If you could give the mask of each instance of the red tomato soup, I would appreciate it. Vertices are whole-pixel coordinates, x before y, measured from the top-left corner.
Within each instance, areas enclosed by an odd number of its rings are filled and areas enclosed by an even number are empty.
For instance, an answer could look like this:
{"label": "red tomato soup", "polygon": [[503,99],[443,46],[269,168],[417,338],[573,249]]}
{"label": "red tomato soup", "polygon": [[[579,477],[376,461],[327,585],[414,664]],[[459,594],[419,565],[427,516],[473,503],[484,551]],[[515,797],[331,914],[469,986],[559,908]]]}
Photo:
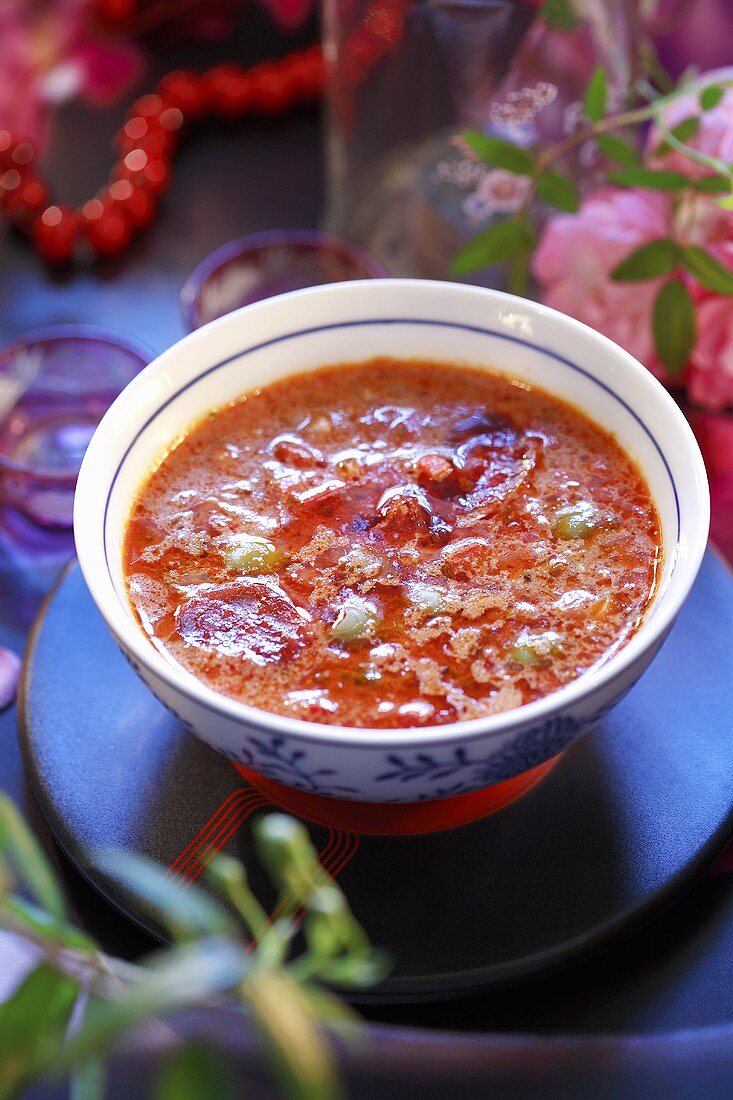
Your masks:
{"label": "red tomato soup", "polygon": [[659,520],[644,478],[613,438],[576,409],[541,391],[482,370],[430,362],[376,359],[369,362],[327,367],[258,389],[205,417],[168,453],[140,489],[126,530],[124,563],[130,601],[152,643],[213,689],[260,708],[310,721],[357,727],[401,727],[433,725],[495,714],[545,696],[618,651],[638,628],[653,594],[661,554]]}

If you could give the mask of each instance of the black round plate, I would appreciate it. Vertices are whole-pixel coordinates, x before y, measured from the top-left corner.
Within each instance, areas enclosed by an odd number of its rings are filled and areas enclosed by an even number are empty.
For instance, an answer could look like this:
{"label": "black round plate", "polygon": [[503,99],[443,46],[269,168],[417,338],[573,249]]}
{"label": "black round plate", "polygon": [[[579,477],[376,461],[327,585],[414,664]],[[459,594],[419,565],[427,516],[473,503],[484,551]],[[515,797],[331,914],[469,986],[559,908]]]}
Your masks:
{"label": "black round plate", "polygon": [[[338,878],[371,939],[389,952],[396,966],[377,991],[353,999],[387,1002],[435,999],[508,983],[554,969],[602,948],[614,935],[640,925],[689,885],[721,848],[733,826],[733,741],[729,703],[733,674],[733,581],[724,564],[708,553],[688,604],[653,666],[611,716],[567,753],[546,779],[516,803],[482,821],[438,834],[399,838],[361,836],[309,825],[324,862]],[[77,566],[63,577],[37,622],[28,651],[20,712],[21,744],[30,781],[47,820],[63,850],[108,900],[141,926],[151,929],[143,902],[122,883],[90,866],[98,849],[124,848],[150,856],[193,880],[202,868],[196,854],[218,845],[246,860],[254,887],[267,899],[269,887],[253,856],[247,818],[266,802],[244,783],[231,764],[190,735],[153,698],[120,656],[91,599]]]}

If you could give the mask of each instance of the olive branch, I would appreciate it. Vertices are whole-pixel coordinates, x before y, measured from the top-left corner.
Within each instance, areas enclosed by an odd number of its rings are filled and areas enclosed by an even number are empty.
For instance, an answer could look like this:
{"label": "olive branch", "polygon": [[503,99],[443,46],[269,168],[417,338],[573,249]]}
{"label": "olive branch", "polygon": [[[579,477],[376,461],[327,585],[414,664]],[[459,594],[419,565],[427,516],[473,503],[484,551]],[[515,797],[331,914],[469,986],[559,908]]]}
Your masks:
{"label": "olive branch", "polygon": [[[105,1061],[123,1037],[136,1028],[183,1008],[231,1004],[242,1008],[242,1028],[255,1024],[283,1093],[294,1100],[338,1100],[343,1096],[328,1032],[340,1028],[346,1037],[358,1035],[356,1015],[327,987],[367,987],[380,979],[387,971],[386,957],[372,948],[338,887],[322,868],[303,825],[291,818],[277,813],[259,818],[253,827],[258,854],[279,892],[278,919],[270,919],[250,888],[242,863],[218,854],[208,863],[207,874],[213,895],[190,886],[185,890],[152,862],[123,852],[100,857],[99,866],[123,879],[142,897],[171,942],[134,964],[109,956],[70,920],[60,884],[35,837],[8,796],[0,792],[0,928],[21,938],[34,951],[35,965],[0,1009],[0,1100],[12,1100],[41,1077],[68,1078],[72,1100],[98,1100],[105,1095]],[[238,1095],[225,1051],[199,1041],[180,1045],[161,1067],[154,1091],[155,1100],[221,1100]],[[294,950],[298,911],[304,911],[302,949]]]}
{"label": "olive branch", "polygon": [[[602,66],[593,72],[582,99],[586,124],[561,141],[542,149],[521,147],[503,138],[479,132],[465,132],[462,139],[483,162],[529,180],[530,185],[516,214],[495,222],[474,236],[452,261],[451,274],[460,277],[495,263],[508,263],[508,285],[513,294],[527,294],[531,257],[539,240],[532,213],[539,202],[564,213],[576,213],[581,201],[576,184],[558,165],[571,150],[591,140],[609,165],[605,179],[616,186],[660,191],[671,197],[673,216],[689,208],[691,199],[705,196],[724,210],[733,210],[733,165],[689,146],[700,127],[700,115],[692,114],[672,128],[665,125],[664,114],[670,103],[693,90],[685,81],[662,93],[656,85],[670,85],[653,57],[646,56],[655,84],[642,79],[636,89],[643,102],[629,109],[608,115],[608,79]],[[695,308],[682,274],[690,275],[701,285],[721,295],[733,296],[733,273],[706,249],[689,241],[695,219],[672,218],[679,227],[675,235],[654,240],[633,251],[610,274],[615,281],[626,282],[664,278],[654,303],[652,324],[655,346],[661,362],[672,376],[684,370],[697,337]],[[638,130],[652,122],[660,135],[654,156],[674,151],[707,171],[696,179],[678,171],[644,165],[637,145],[626,136],[631,128]],[[717,82],[696,89],[698,110],[704,114],[716,106],[732,82]],[[573,10],[569,0],[546,0],[544,17],[567,30]]]}

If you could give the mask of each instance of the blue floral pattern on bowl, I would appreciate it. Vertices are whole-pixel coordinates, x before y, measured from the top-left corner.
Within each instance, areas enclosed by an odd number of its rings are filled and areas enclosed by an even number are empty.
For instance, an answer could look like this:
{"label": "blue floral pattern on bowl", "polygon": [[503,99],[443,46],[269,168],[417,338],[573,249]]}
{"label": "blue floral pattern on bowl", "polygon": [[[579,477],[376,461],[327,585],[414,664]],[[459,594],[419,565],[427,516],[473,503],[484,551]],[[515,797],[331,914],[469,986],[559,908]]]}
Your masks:
{"label": "blue floral pattern on bowl", "polygon": [[260,736],[247,736],[243,742],[238,760],[242,765],[283,784],[302,791],[336,797],[346,797],[358,793],[354,787],[337,784],[338,773],[333,767],[314,767],[308,763],[308,753],[303,749],[288,749],[285,737],[277,736],[267,738]]}
{"label": "blue floral pattern on bowl", "polygon": [[[491,786],[529,770],[557,755],[594,725],[606,711],[606,707],[586,717],[556,716],[509,739],[499,748],[487,753],[462,745],[433,753],[422,751],[411,753],[385,752],[378,764],[380,770],[373,777],[373,783],[403,789],[398,797],[383,799],[390,802],[415,801],[447,797]],[[350,798],[359,795],[358,789],[344,782],[337,767],[325,766],[322,750],[309,751],[301,747],[293,747],[285,737],[259,734],[245,736],[238,751],[225,753],[230,759],[277,782],[305,792],[338,798]]]}
{"label": "blue floral pattern on bowl", "polygon": [[559,753],[597,721],[600,715],[595,715],[581,720],[570,716],[558,716],[526,731],[499,749],[488,754],[475,754],[466,746],[457,746],[451,752],[434,754],[422,751],[411,754],[388,753],[385,759],[390,768],[376,776],[376,782],[420,783],[421,789],[418,799],[446,797],[490,786],[511,778],[541,764]]}

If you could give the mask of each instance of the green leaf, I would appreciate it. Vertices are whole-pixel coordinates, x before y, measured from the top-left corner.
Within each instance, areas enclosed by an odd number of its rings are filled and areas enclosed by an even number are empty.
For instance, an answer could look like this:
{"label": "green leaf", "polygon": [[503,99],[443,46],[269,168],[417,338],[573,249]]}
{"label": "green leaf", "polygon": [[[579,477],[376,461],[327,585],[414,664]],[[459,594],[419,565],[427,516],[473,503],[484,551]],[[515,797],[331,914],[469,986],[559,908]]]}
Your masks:
{"label": "green leaf", "polygon": [[722,264],[713,256],[702,248],[695,246],[684,246],[681,251],[683,266],[699,283],[719,294],[726,295],[733,295],[733,272]]}
{"label": "green leaf", "polygon": [[679,374],[687,364],[696,339],[696,322],[694,306],[687,290],[681,281],[673,278],[662,287],[656,299],[653,312],[653,330],[656,349],[663,364],[671,375]]}
{"label": "green leaf", "polygon": [[195,943],[161,951],[148,958],[135,979],[117,993],[113,1001],[90,1000],[82,1025],[65,1048],[58,1061],[59,1068],[68,1067],[108,1049],[127,1031],[160,1015],[191,1005],[199,1004],[214,994],[230,990],[240,985],[251,970],[253,964],[244,947],[223,939],[205,938]]}
{"label": "green leaf", "polygon": [[693,115],[684,119],[672,128],[671,133],[677,140],[684,143],[697,134],[700,127],[700,120],[699,116]]}
{"label": "green leaf", "polygon": [[528,296],[531,254],[533,245],[527,245],[510,261],[507,286],[509,292],[520,297]]}
{"label": "green leaf", "polygon": [[308,919],[321,923],[328,922],[332,932],[338,939],[340,946],[351,951],[362,951],[369,946],[368,937],[361,926],[354,917],[343,893],[334,881],[330,880],[327,885],[319,887],[311,897],[309,906]]}
{"label": "green leaf", "polygon": [[[284,965],[298,930],[298,924],[287,915],[272,922],[258,940],[257,952],[256,956],[258,964],[267,969],[275,969]],[[289,908],[292,913],[298,906],[297,899],[293,898],[293,903]]]}
{"label": "green leaf", "polygon": [[731,193],[722,198],[717,200],[716,204],[723,209],[728,210],[733,210],[733,193]]}
{"label": "green leaf", "polygon": [[97,1058],[90,1058],[85,1061],[77,1064],[71,1068],[69,1094],[70,1100],[103,1100],[105,1092],[106,1077],[104,1064],[102,1060]]}
{"label": "green leaf", "polygon": [[286,814],[272,813],[255,820],[253,828],[259,859],[266,868],[272,879],[283,890],[291,893],[294,907],[299,902],[306,904],[314,888],[327,878],[321,867],[307,829],[298,821]]}
{"label": "green leaf", "polygon": [[[700,120],[699,116],[690,116],[684,119],[668,132],[680,142],[685,143],[698,132],[700,125]],[[669,151],[672,147],[666,138],[663,138],[658,145],[656,150],[657,156]]]}
{"label": "green leaf", "polygon": [[597,135],[596,140],[599,148],[605,157],[627,168],[633,168],[639,164],[639,155],[637,150],[629,143],[617,135],[610,133],[602,133]]}
{"label": "green leaf", "polygon": [[209,864],[206,869],[206,878],[230,903],[239,914],[250,933],[257,939],[265,930],[269,923],[267,914],[253,893],[248,883],[246,870],[241,861],[219,853]]}
{"label": "green leaf", "polygon": [[8,862],[0,849],[0,898],[11,894],[16,882],[16,878]]}
{"label": "green leaf", "polygon": [[158,1076],[153,1100],[228,1100],[234,1096],[232,1076],[223,1053],[201,1042],[192,1042],[176,1050],[165,1062]]}
{"label": "green leaf", "polygon": [[285,971],[259,971],[253,975],[243,988],[244,999],[251,1008],[260,1031],[269,1049],[274,1070],[279,1078],[285,1093],[292,1100],[339,1100],[343,1095],[336,1073],[334,1062],[329,1046],[313,1020],[310,1008],[299,987]]}
{"label": "green leaf", "polygon": [[539,198],[548,204],[563,211],[573,213],[578,210],[579,202],[579,195],[575,183],[567,176],[548,170],[539,177],[536,184],[536,193]]}
{"label": "green leaf", "polygon": [[672,239],[662,238],[650,242],[635,250],[612,270],[612,279],[619,282],[638,281],[656,278],[674,270],[680,264],[680,248]]}
{"label": "green leaf", "polygon": [[341,956],[324,965],[319,974],[322,980],[332,985],[353,988],[367,988],[378,983],[391,971],[391,961],[385,953],[377,949],[368,948],[362,951]]}
{"label": "green leaf", "polygon": [[666,191],[679,191],[685,189],[691,185],[690,179],[682,174],[677,172],[664,170],[656,170],[640,167],[616,171],[609,173],[609,178],[612,182],[625,186]]}
{"label": "green leaf", "polygon": [[112,873],[120,878],[152,907],[156,920],[170,931],[175,938],[180,941],[204,935],[237,937],[238,930],[228,913],[218,904],[194,886],[188,886],[185,890],[177,879],[165,877],[164,872],[153,862],[131,853],[123,852],[113,852],[97,856],[97,863],[107,873]]}
{"label": "green leaf", "polygon": [[641,63],[644,71],[656,87],[665,95],[673,93],[677,86],[675,82],[662,64],[655,45],[650,38],[643,36],[639,51]]}
{"label": "green leaf", "polygon": [[519,255],[528,243],[528,225],[513,218],[497,222],[479,233],[458,253],[451,266],[451,275],[461,276],[483,268],[491,264],[510,260]]}
{"label": "green leaf", "polygon": [[38,903],[56,920],[63,921],[66,916],[66,909],[61,889],[55,874],[40,845],[13,802],[6,794],[0,792],[0,851],[6,854],[18,875],[24,882]]}
{"label": "green leaf", "polygon": [[30,973],[10,999],[0,1005],[0,1100],[10,1100],[35,1079],[45,1073],[55,1060],[63,1044],[67,1027],[78,993],[78,985],[45,963]]}
{"label": "green leaf", "polygon": [[584,99],[584,110],[589,119],[593,122],[598,122],[604,117],[607,105],[608,92],[606,71],[601,67],[597,67],[592,75],[585,92]]}
{"label": "green leaf", "polygon": [[337,922],[327,915],[319,913],[309,913],[306,919],[304,930],[309,952],[321,959],[328,959],[340,953],[344,945]]}
{"label": "green leaf", "polygon": [[573,0],[545,0],[541,13],[546,23],[555,29],[569,31],[576,30],[580,23],[580,19],[575,10]]}
{"label": "green leaf", "polygon": [[724,88],[719,85],[709,85],[700,92],[700,104],[703,110],[707,111],[715,107],[720,101],[724,94]]}
{"label": "green leaf", "polygon": [[90,938],[70,924],[60,922],[32,904],[19,897],[12,896],[0,899],[0,927],[20,935],[29,935],[37,939],[44,939],[64,947],[87,953],[98,953],[97,945]]}
{"label": "green leaf", "polygon": [[535,159],[530,152],[506,140],[478,132],[468,131],[463,133],[463,138],[479,157],[491,166],[503,168],[515,174],[526,176],[532,175],[535,169]]}
{"label": "green leaf", "polygon": [[711,194],[716,195],[725,192],[730,192],[733,184],[733,180],[729,177],[717,174],[711,174],[700,178],[694,182],[695,191],[705,194]]}

